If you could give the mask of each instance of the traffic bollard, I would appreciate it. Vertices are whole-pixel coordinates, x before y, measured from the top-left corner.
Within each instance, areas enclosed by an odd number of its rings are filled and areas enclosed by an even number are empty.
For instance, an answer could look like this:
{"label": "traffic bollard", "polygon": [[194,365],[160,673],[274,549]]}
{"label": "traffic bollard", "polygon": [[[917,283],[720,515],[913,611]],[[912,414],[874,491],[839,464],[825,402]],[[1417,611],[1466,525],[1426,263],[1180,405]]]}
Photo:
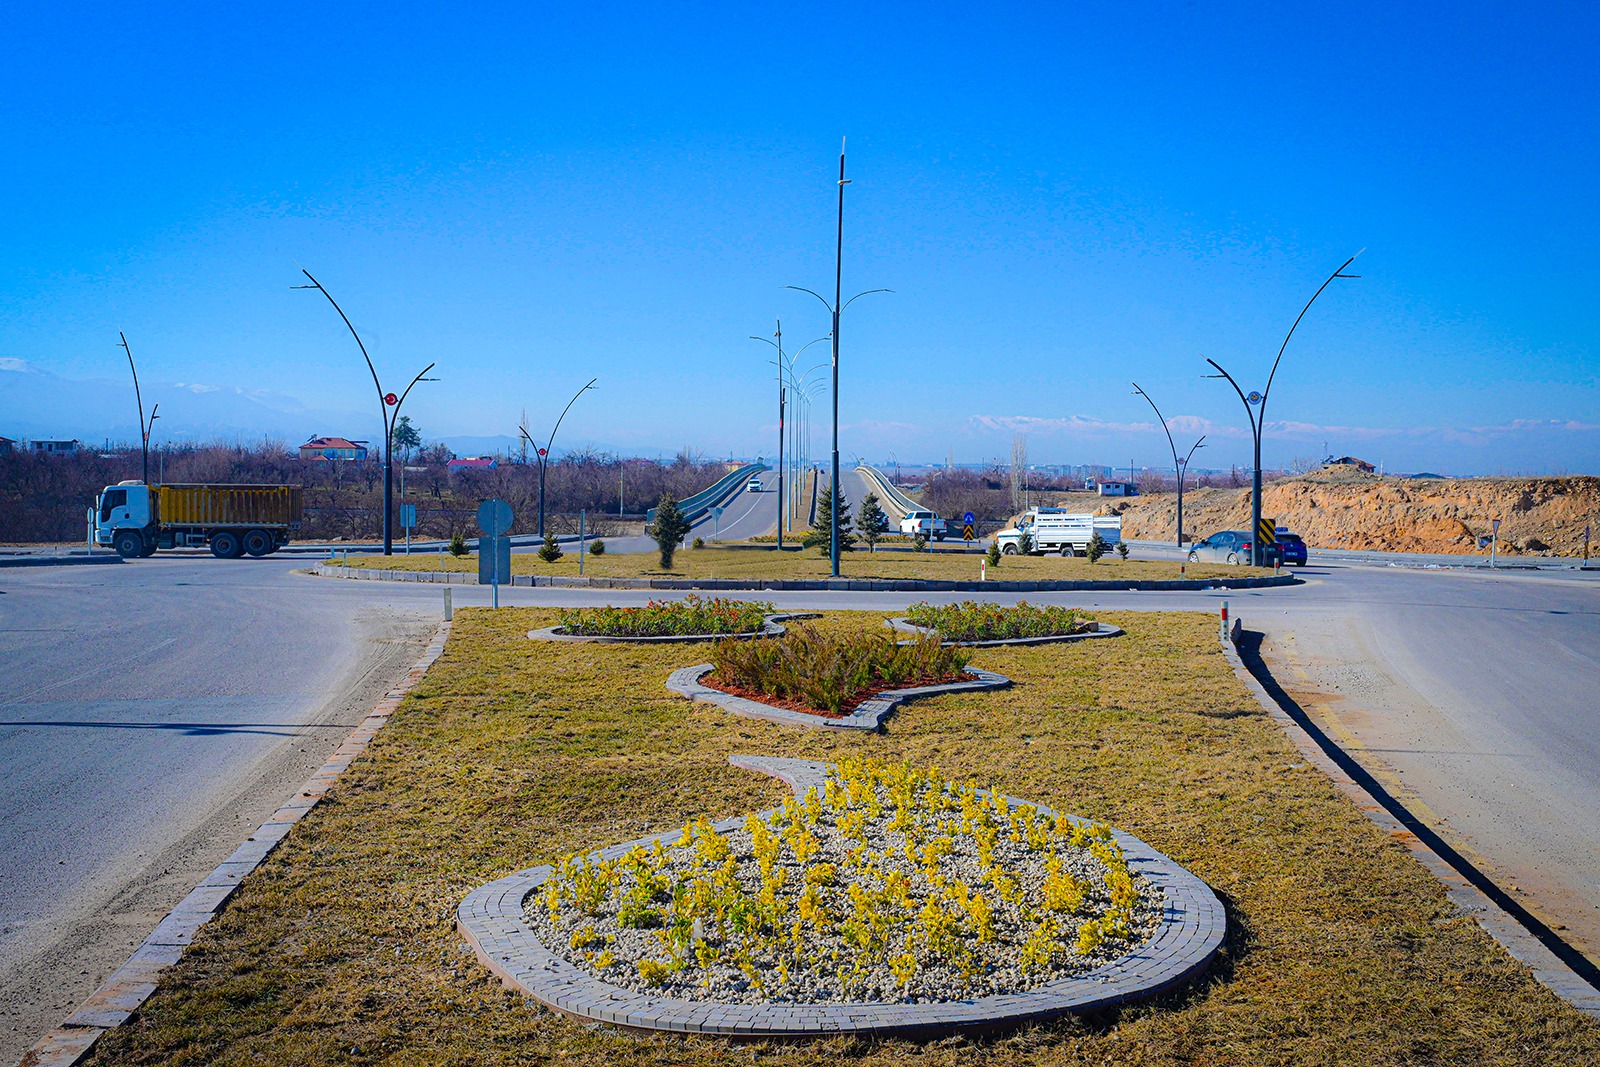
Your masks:
{"label": "traffic bollard", "polygon": [[447,584],[443,590],[443,599],[444,603],[443,612],[444,621],[453,621],[453,590]]}
{"label": "traffic bollard", "polygon": [[1220,634],[1222,642],[1227,642],[1230,640],[1229,631],[1229,602],[1225,600],[1221,603],[1220,616]]}

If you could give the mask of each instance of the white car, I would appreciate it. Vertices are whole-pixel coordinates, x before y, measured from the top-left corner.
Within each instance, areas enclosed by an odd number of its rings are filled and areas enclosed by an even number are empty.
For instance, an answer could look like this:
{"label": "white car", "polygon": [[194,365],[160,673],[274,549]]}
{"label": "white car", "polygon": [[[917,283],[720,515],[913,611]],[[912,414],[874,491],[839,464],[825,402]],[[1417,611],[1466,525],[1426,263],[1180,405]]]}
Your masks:
{"label": "white car", "polygon": [[763,487],[762,482],[758,479],[750,479],[745,488],[746,492],[758,493],[763,491]]}

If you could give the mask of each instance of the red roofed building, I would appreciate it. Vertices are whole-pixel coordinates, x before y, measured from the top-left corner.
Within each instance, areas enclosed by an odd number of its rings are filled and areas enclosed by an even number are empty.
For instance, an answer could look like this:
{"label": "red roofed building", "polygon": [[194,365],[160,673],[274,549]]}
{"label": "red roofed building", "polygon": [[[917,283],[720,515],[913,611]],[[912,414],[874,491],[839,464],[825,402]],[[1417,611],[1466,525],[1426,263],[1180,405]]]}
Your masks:
{"label": "red roofed building", "polygon": [[315,437],[299,447],[300,459],[307,461],[330,461],[334,460],[361,461],[368,458],[367,441],[353,441],[340,437]]}

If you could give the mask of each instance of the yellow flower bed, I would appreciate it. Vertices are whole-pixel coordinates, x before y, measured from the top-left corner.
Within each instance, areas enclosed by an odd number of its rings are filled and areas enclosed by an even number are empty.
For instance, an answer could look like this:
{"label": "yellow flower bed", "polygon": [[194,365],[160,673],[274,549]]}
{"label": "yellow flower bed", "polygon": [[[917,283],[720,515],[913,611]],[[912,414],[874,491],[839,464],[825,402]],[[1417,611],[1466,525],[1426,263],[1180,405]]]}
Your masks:
{"label": "yellow flower bed", "polygon": [[924,768],[845,758],[823,784],[764,817],[751,814],[740,829],[719,833],[705,817],[684,828],[674,843],[635,848],[619,859],[597,862],[568,856],[527,908],[543,943],[614,985],[690,998],[743,1002],[933,1001],[1018,991],[1104,964],[1143,940],[1158,922],[1159,893],[1143,892],[1108,827],[1046,814]]}

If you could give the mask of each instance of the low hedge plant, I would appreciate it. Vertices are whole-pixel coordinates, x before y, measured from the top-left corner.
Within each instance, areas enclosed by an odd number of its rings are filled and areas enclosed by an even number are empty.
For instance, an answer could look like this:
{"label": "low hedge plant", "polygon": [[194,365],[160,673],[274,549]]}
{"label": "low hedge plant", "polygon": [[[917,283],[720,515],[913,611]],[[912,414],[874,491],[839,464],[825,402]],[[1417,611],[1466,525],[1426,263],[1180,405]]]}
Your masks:
{"label": "low hedge plant", "polygon": [[937,631],[945,641],[973,642],[1062,636],[1093,632],[1098,625],[1095,619],[1074,608],[1033,605],[1021,600],[1013,607],[969,600],[953,605],[935,605],[925,602],[914,604],[907,611],[905,618],[914,625]]}
{"label": "low hedge plant", "polygon": [[680,601],[651,601],[644,606],[628,608],[608,607],[563,610],[559,612],[560,624],[567,634],[577,636],[638,637],[687,636],[704,634],[725,635],[753,633],[761,629],[766,615],[775,611],[770,602],[715,598],[705,599],[691,593]]}

